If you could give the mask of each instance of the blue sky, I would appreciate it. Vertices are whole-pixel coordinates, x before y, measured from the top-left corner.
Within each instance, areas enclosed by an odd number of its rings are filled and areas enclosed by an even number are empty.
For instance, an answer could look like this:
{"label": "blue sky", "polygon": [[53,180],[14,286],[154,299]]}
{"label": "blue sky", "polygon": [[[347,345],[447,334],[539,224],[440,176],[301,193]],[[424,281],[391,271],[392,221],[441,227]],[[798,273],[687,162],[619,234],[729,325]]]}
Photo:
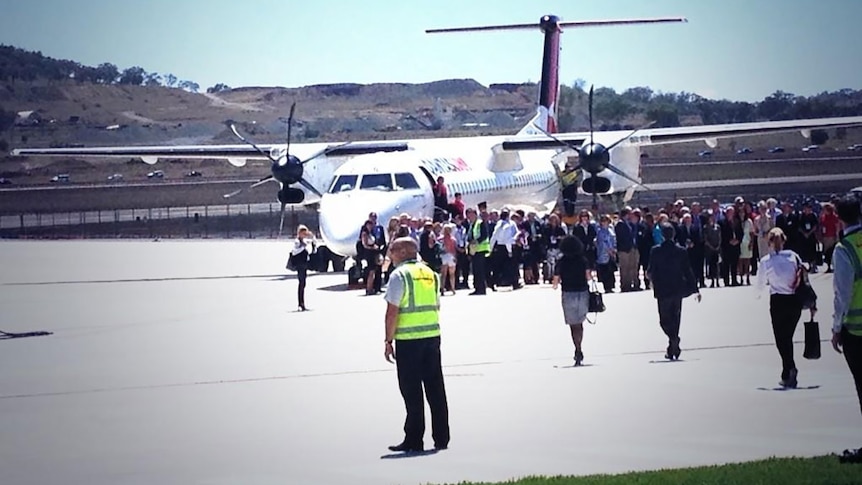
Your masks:
{"label": "blue sky", "polygon": [[481,83],[537,81],[540,76],[542,40],[539,31],[425,35],[426,28],[533,22],[549,12],[569,21],[642,16],[685,16],[690,23],[567,30],[562,36],[561,82],[568,84],[579,78],[620,91],[632,86],[649,86],[660,92],[688,91],[714,98],[757,101],[779,89],[804,96],[843,88],[862,89],[862,0],[520,0],[370,0],[366,2],[337,0],[0,0],[0,42],[91,65],[109,61],[123,68],[138,65],[150,72],[170,73],[199,83],[203,89],[221,81],[231,86],[298,86],[321,83],[422,82],[453,78],[473,78]]}

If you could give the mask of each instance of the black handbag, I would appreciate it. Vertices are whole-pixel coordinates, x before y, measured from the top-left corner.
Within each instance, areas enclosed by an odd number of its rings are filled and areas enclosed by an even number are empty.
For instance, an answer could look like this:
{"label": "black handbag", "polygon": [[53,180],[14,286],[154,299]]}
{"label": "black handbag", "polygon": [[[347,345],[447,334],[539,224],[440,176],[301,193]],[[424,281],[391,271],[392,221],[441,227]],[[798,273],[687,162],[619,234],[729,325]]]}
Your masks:
{"label": "black handbag", "polygon": [[803,357],[806,359],[815,360],[821,358],[821,345],[819,327],[819,323],[813,320],[804,323],[804,348]]}
{"label": "black handbag", "polygon": [[296,259],[295,255],[291,254],[288,259],[286,265],[286,269],[290,271],[296,271]]}
{"label": "black handbag", "polygon": [[599,292],[596,285],[593,280],[589,293],[588,306],[588,312],[597,313],[604,312],[606,308],[603,302],[603,294]]}

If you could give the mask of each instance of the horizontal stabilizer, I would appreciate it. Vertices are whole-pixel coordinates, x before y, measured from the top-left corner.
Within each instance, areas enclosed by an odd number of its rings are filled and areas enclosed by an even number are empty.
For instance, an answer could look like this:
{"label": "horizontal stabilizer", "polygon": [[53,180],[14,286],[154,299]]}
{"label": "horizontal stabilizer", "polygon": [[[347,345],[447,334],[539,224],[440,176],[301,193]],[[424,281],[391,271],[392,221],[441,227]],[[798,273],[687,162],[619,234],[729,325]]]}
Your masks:
{"label": "horizontal stabilizer", "polygon": [[[662,17],[658,18],[623,19],[609,20],[585,21],[561,21],[556,24],[562,28],[571,27],[575,28],[618,25],[652,24],[659,23],[682,22],[687,22],[687,19],[682,17]],[[515,24],[484,26],[452,28],[434,29],[426,30],[426,33],[444,33],[488,31],[505,30],[524,30],[541,28],[541,24],[537,23],[529,23],[527,24]]]}

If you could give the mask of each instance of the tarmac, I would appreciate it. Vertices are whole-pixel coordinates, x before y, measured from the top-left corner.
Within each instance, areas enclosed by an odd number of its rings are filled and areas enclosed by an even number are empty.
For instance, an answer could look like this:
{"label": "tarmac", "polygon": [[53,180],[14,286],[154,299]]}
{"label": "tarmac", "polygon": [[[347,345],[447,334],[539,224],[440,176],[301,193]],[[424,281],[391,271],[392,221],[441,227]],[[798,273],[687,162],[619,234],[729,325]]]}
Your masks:
{"label": "tarmac", "polygon": [[[665,343],[651,291],[605,295],[607,310],[585,329],[585,367],[571,368],[573,351],[557,292],[543,285],[473,297],[465,293],[441,298],[442,347],[452,438],[448,451],[404,456],[386,450],[401,441],[404,411],[393,366],[383,359],[383,297],[346,290],[346,274],[312,274],[307,294],[308,312],[295,312],[296,280],[284,270],[290,242],[265,241],[0,241],[0,330],[10,332],[50,331],[53,335],[0,340],[0,483],[7,485],[44,484],[410,484],[497,481],[533,475],[614,473],[737,462],[776,456],[815,456],[862,446],[862,416],[845,361],[829,345],[832,308],[831,274],[811,275],[819,297],[822,359],[802,359],[802,323],[796,332],[799,390],[778,391],[780,365],[768,317],[768,293],[758,300],[755,287],[704,289],[702,303],[687,298],[683,308],[681,361],[664,361]],[[425,446],[432,447],[429,418]]]}

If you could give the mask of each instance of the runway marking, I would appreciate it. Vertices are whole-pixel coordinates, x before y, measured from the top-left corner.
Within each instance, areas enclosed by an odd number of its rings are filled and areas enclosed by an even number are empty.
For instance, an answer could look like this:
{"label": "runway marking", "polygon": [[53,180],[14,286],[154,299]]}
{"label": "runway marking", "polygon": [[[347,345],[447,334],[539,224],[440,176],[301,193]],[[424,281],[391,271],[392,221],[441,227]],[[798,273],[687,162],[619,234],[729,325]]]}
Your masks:
{"label": "runway marking", "polygon": [[236,279],[270,278],[289,279],[295,279],[296,275],[280,273],[280,274],[246,275],[209,276],[191,277],[144,278],[108,280],[81,280],[46,282],[21,282],[3,283],[0,286],[32,286],[55,285],[84,284],[102,284],[125,283],[154,282],[186,281],[203,280]]}
{"label": "runway marking", "polygon": [[[0,400],[80,395],[89,394],[143,390],[150,390],[185,387],[262,382],[284,380],[354,375],[375,374],[395,371],[394,367],[387,369],[376,369],[292,375],[201,381],[178,383],[142,385],[62,391],[42,392],[4,395],[0,395]],[[524,359],[509,361],[492,361],[444,365],[444,369],[535,362],[558,360],[561,358],[544,358],[542,359]],[[746,348],[766,346],[774,346],[774,342],[773,343],[752,344],[734,345],[683,349],[688,352],[699,350],[716,350]],[[660,353],[665,350],[648,351],[614,354],[605,354],[604,357],[611,357]],[[462,376],[482,376],[482,374],[462,374]],[[795,341],[796,345],[804,341]],[[585,368],[594,364],[585,364]]]}

